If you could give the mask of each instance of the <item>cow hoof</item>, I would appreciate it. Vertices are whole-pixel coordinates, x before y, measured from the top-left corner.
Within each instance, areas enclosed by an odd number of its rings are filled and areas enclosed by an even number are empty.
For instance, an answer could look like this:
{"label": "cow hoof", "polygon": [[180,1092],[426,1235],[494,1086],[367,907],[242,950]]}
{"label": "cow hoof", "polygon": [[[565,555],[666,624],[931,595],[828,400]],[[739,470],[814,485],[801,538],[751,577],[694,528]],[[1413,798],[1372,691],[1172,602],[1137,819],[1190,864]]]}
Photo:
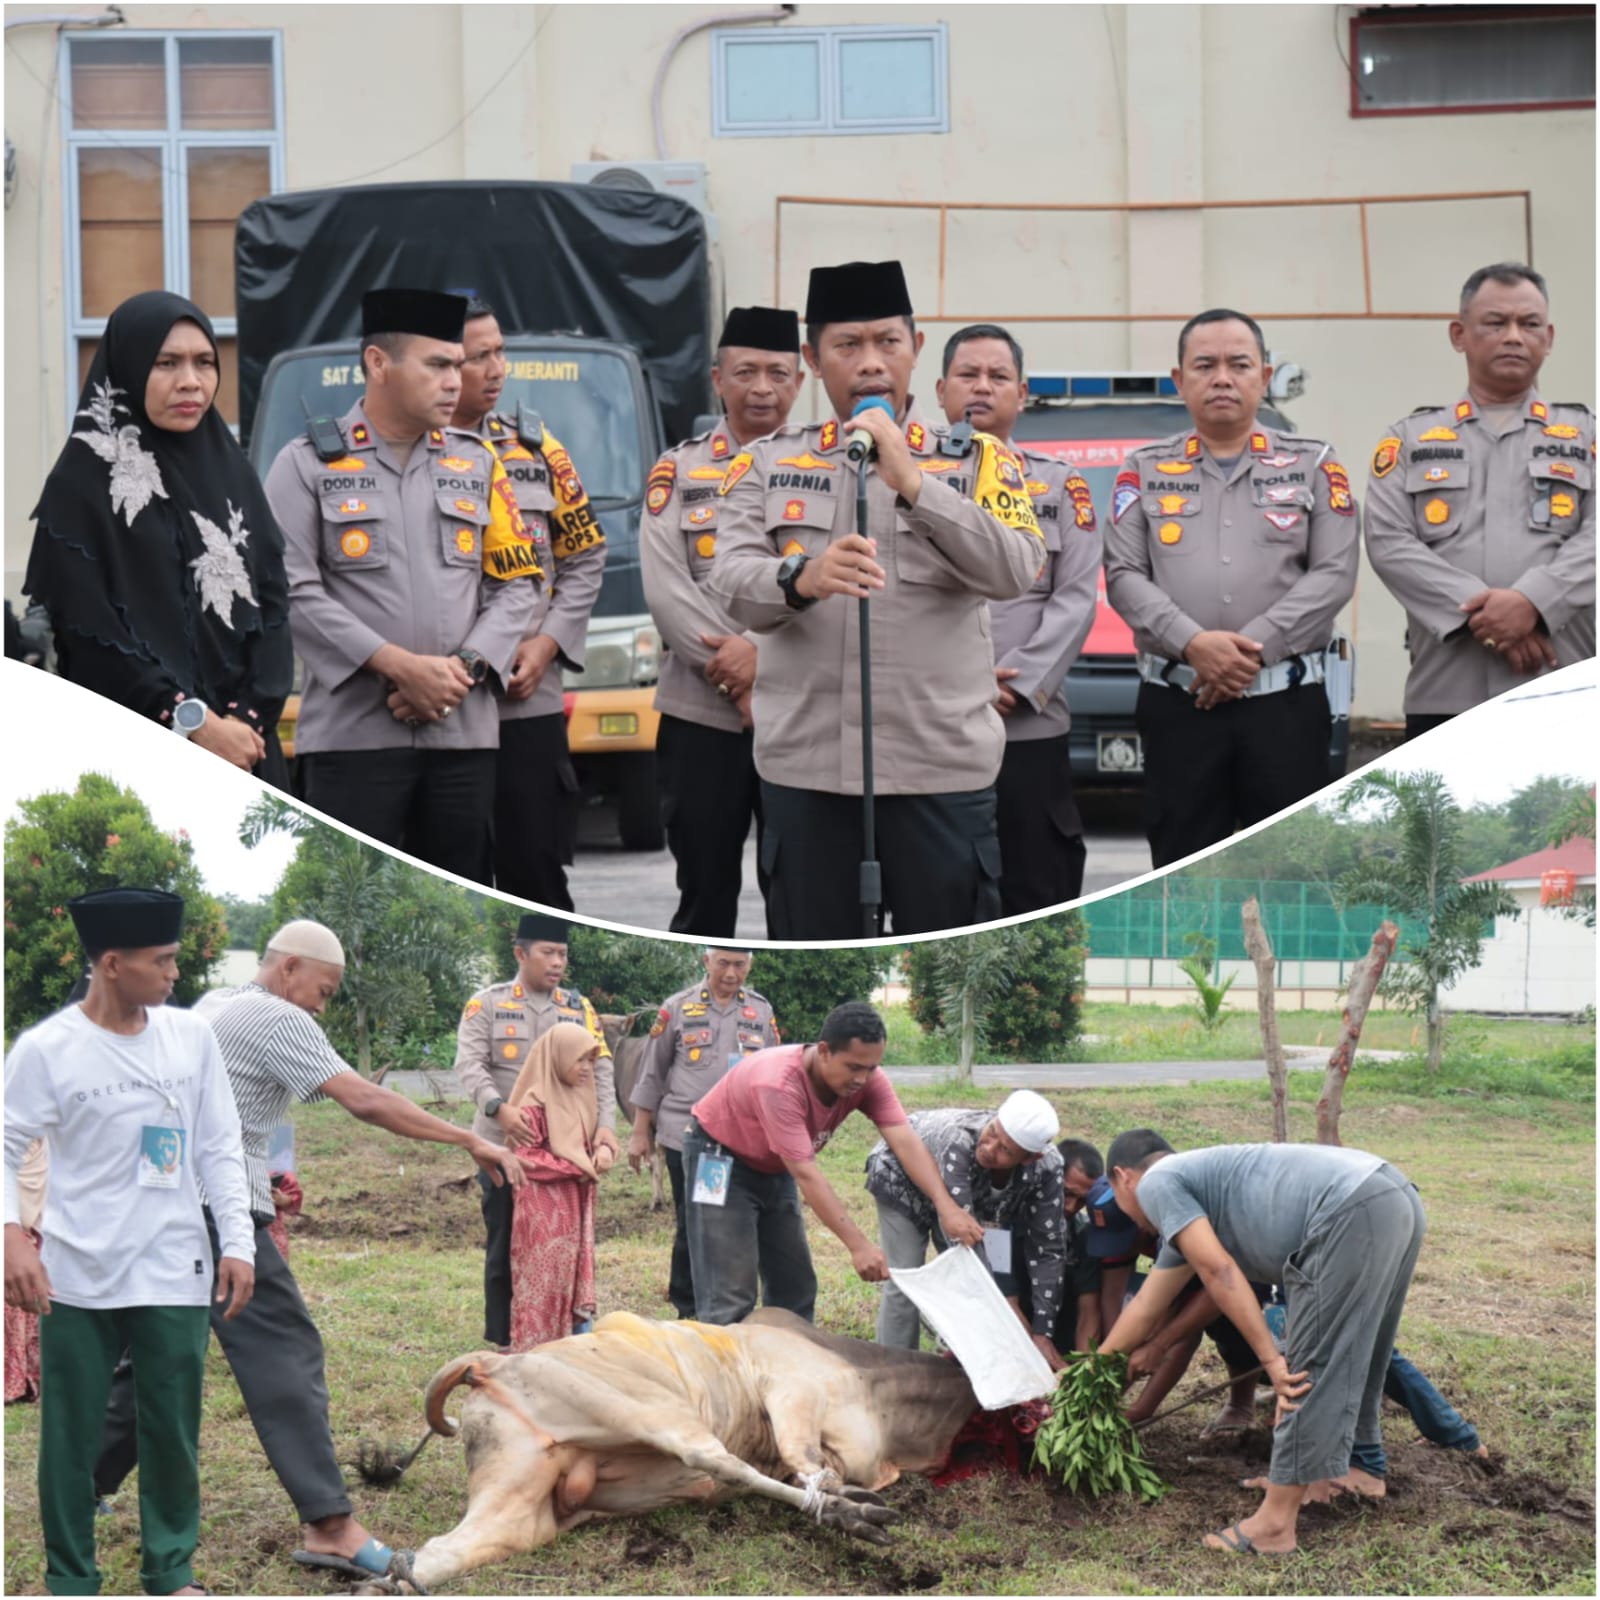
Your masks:
{"label": "cow hoof", "polygon": [[891,1541],[883,1527],[899,1519],[899,1512],[866,1491],[847,1491],[843,1494],[828,1496],[818,1517],[823,1525],[832,1527],[851,1536],[879,1545],[888,1545]]}

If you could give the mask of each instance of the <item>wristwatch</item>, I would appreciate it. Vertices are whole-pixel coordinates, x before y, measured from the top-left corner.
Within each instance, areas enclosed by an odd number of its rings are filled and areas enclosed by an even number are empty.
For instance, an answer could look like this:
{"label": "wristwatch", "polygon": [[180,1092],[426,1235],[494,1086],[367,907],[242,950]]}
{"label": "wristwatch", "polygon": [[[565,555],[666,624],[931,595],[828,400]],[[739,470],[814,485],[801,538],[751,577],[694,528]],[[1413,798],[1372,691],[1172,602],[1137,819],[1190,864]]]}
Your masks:
{"label": "wristwatch", "polygon": [[491,1098],[483,1107],[483,1114],[490,1119],[494,1119],[505,1103],[503,1097],[496,1096]]}
{"label": "wristwatch", "polygon": [[463,647],[455,652],[456,657],[461,660],[466,667],[474,687],[482,685],[487,678],[489,667],[487,660],[479,652]]}
{"label": "wristwatch", "polygon": [[784,558],[777,570],[776,581],[783,593],[786,604],[794,611],[803,611],[815,603],[815,599],[802,596],[796,588],[797,581],[810,558],[807,554],[800,552]]}
{"label": "wristwatch", "polygon": [[199,731],[204,724],[208,714],[206,703],[196,698],[188,698],[177,703],[173,713],[173,729],[183,738],[190,739]]}

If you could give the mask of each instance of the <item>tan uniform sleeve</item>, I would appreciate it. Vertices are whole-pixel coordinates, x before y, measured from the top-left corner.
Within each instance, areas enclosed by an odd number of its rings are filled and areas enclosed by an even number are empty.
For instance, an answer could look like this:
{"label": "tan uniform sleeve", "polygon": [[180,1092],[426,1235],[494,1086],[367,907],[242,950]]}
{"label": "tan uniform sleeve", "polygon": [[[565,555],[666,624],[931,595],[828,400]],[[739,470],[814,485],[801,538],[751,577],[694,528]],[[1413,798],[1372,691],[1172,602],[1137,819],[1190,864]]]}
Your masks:
{"label": "tan uniform sleeve", "polygon": [[667,1091],[679,1036],[679,1019],[674,1011],[664,1004],[643,1050],[639,1075],[632,1097],[632,1104],[639,1109],[655,1113]]}
{"label": "tan uniform sleeve", "polygon": [[617,1119],[617,1107],[614,1066],[610,1050],[596,1011],[586,996],[582,1001],[584,1025],[600,1044],[600,1053],[595,1065],[594,1075],[597,1100],[599,1127],[614,1133]]}
{"label": "tan uniform sleeve", "polygon": [[[718,500],[718,552],[706,587],[741,627],[765,633],[784,626],[801,613],[790,609],[775,581],[781,560],[765,522],[766,464],[759,455],[743,452],[730,463],[731,488],[726,482]],[[753,465],[735,479],[735,472],[741,460],[749,457]]]}
{"label": "tan uniform sleeve", "polygon": [[[934,475],[924,476],[915,507],[899,506],[908,528],[934,545],[942,559],[964,583],[988,600],[1014,599],[1031,588],[1046,552],[1019,462],[992,440],[982,437],[974,440],[973,496],[970,500]],[[1009,462],[1015,482],[1003,481],[999,468]],[[995,509],[984,509],[986,499]]]}
{"label": "tan uniform sleeve", "polygon": [[464,1090],[480,1112],[488,1101],[499,1094],[487,1067],[491,1041],[491,1019],[489,1010],[480,997],[474,996],[467,1004],[458,1023],[457,1048],[454,1071]]}
{"label": "tan uniform sleeve", "polygon": [[[1481,579],[1454,566],[1427,548],[1415,531],[1413,499],[1405,490],[1404,448],[1400,448],[1396,464],[1380,476],[1375,470],[1369,472],[1365,519],[1365,546],[1372,568],[1406,612],[1438,639],[1445,639],[1467,625],[1461,604],[1487,587]],[[1403,446],[1403,429],[1396,427],[1388,437]]]}
{"label": "tan uniform sleeve", "polygon": [[[1315,502],[1310,519],[1305,571],[1280,598],[1238,631],[1263,645],[1263,664],[1269,666],[1293,656],[1323,649],[1331,640],[1336,616],[1353,595],[1359,563],[1359,512],[1347,476],[1331,445],[1326,445],[1313,471]],[[1345,510],[1335,509],[1336,496],[1346,503]]]}
{"label": "tan uniform sleeve", "polygon": [[1147,520],[1141,498],[1135,498],[1118,519],[1114,515],[1108,520],[1105,534],[1104,561],[1108,602],[1134,631],[1158,641],[1164,654],[1174,661],[1182,661],[1187,646],[1203,628],[1154,582]]}

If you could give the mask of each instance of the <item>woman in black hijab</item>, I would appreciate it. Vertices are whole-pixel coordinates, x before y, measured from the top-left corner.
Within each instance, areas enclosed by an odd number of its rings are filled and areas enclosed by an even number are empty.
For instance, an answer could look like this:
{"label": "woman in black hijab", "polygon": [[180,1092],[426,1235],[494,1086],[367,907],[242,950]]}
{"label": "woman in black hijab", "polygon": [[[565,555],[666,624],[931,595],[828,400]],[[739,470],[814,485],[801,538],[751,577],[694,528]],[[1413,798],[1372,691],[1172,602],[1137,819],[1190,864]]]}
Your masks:
{"label": "woman in black hijab", "polygon": [[78,425],[52,469],[32,518],[38,523],[24,588],[50,611],[61,675],[161,723],[268,782],[286,787],[286,769],[275,729],[294,676],[282,536],[249,463],[214,406],[220,371],[214,331],[199,307],[174,294],[149,291],[126,300],[110,317],[79,401]]}

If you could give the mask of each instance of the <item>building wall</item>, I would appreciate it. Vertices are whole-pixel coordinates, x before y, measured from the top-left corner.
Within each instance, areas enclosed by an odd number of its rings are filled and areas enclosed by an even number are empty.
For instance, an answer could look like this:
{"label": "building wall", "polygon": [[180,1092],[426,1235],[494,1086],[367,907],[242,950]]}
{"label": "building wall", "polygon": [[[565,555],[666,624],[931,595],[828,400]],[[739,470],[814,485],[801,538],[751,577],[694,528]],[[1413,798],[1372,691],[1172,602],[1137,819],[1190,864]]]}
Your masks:
{"label": "building wall", "polygon": [[[775,195],[990,203],[1148,203],[1531,189],[1535,262],[1551,279],[1559,338],[1541,387],[1553,399],[1592,399],[1594,388],[1594,116],[1576,111],[1351,119],[1342,9],[1325,6],[1022,6],[948,5],[951,133],[942,135],[713,139],[710,32],[693,35],[671,59],[661,117],[669,157],[706,163],[726,304],[771,302],[801,303],[808,267],[819,261],[901,255],[919,308],[938,308],[937,212],[785,207],[780,260],[775,253]],[[465,177],[568,179],[575,160],[655,158],[651,82],[676,30],[709,14],[704,5],[562,6],[127,6],[131,27],[280,27],[284,40],[287,176],[290,187]],[[1353,208],[1089,214],[950,212],[943,320],[922,313],[929,342],[917,388],[931,398],[938,346],[959,319],[1182,312],[1220,301],[1258,314],[1274,347],[1309,371],[1308,395],[1291,409],[1298,427],[1335,440],[1360,492],[1371,447],[1396,416],[1458,394],[1464,374],[1440,322],[1295,321],[1274,312],[1356,310],[1363,302],[1358,219]],[[21,185],[6,225],[6,592],[15,597],[30,535],[27,512],[62,438],[68,403],[63,312],[60,116],[50,101],[56,33],[42,26],[7,34],[5,120],[21,158]],[[1521,201],[1379,207],[1370,213],[1373,301],[1379,308],[1448,312],[1465,273],[1485,261],[1523,254]],[[1020,323],[1031,364],[1041,368],[1167,368],[1176,325],[1172,322]],[[1404,667],[1399,610],[1366,568],[1348,620],[1359,645],[1357,715],[1396,716]],[[916,21],[900,5],[803,5],[796,25]],[[800,413],[815,415],[816,387],[808,384]]]}
{"label": "building wall", "polygon": [[[1549,1014],[1576,1014],[1595,1004],[1595,933],[1582,922],[1541,906],[1537,883],[1507,886],[1521,908],[1520,917],[1497,917],[1493,935],[1484,945],[1482,962],[1441,994],[1442,1005],[1446,1010]],[[1592,877],[1584,886],[1593,889]]]}

